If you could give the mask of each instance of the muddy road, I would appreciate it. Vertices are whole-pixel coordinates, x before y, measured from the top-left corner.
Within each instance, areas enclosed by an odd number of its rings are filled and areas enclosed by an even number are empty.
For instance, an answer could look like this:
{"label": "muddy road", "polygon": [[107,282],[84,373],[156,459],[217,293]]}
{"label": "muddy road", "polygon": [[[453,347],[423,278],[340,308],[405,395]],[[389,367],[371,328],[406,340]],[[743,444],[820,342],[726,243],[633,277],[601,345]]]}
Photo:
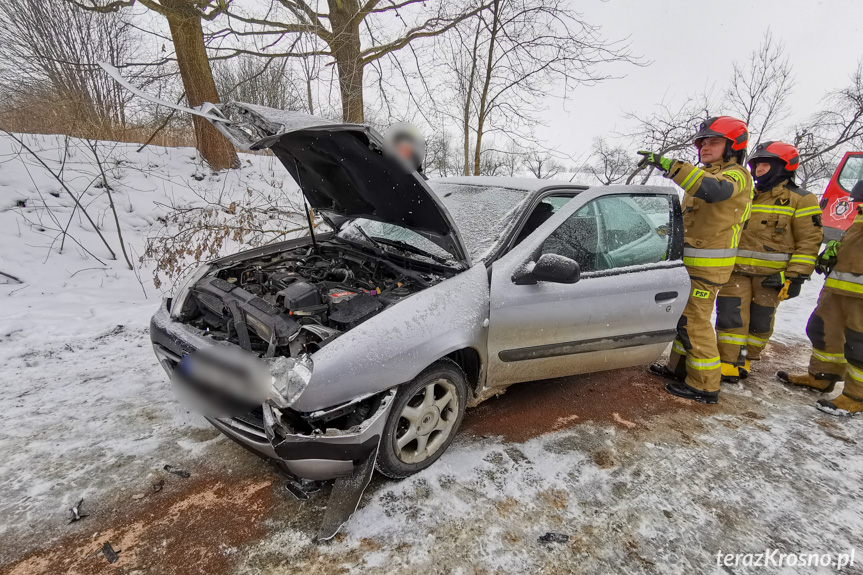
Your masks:
{"label": "muddy road", "polygon": [[[150,457],[127,466],[138,474],[117,472],[117,485],[85,496],[83,520],[68,525],[60,509],[5,530],[0,547],[0,573],[134,573],[138,574],[291,573],[746,573],[750,570],[717,566],[717,553],[751,553],[776,548],[788,553],[841,553],[863,549],[863,470],[861,421],[836,419],[812,408],[817,395],[784,387],[771,377],[776,368],[805,364],[806,349],[772,345],[755,374],[743,384],[725,386],[719,406],[693,404],[667,395],[659,382],[640,368],[519,385],[468,412],[461,433],[447,454],[427,471],[399,482],[375,476],[356,515],[333,541],[319,545],[313,539],[328,496],[326,488],[306,503],[293,500],[276,470],[204,426],[184,429],[204,446],[192,451],[165,450],[191,477],[184,478],[162,470],[162,458]],[[110,565],[100,550],[107,540],[119,554]],[[830,567],[808,567],[784,572],[836,572]],[[538,540],[548,531],[562,535],[557,543]],[[863,573],[861,560],[842,572]],[[171,441],[189,441],[178,433]]]}

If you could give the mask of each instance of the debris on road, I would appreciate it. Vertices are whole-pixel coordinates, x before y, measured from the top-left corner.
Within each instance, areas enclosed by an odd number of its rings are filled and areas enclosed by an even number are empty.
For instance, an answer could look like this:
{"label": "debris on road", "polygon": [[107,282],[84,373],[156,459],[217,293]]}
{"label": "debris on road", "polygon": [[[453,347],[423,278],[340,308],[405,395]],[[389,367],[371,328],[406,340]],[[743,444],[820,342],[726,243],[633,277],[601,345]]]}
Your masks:
{"label": "debris on road", "polygon": [[165,484],[165,481],[166,480],[162,479],[158,481],[153,483],[152,484],[152,489],[154,493],[156,493],[162,490]]}
{"label": "debris on road", "polygon": [[183,478],[188,478],[192,475],[188,471],[168,464],[166,464],[163,469],[168,472],[179,476]]}
{"label": "debris on road", "polygon": [[319,482],[305,479],[294,480],[293,478],[286,481],[285,488],[299,501],[305,501],[309,499],[310,495],[320,491],[320,486]]}
{"label": "debris on road", "polygon": [[143,499],[145,496],[145,494],[144,494],[139,493],[132,496],[132,499],[137,501]]}
{"label": "debris on road", "polygon": [[106,541],[103,545],[100,551],[105,557],[109,563],[114,563],[119,559],[118,554],[121,550],[114,550],[109,542]]}
{"label": "debris on road", "polygon": [[83,518],[89,516],[86,514],[81,514],[80,509],[83,502],[83,497],[78,503],[69,509],[70,518],[68,522],[70,524],[73,522],[79,521]]}
{"label": "debris on road", "polygon": [[565,534],[558,533],[552,532],[548,532],[539,537],[538,540],[543,543],[565,543],[569,541],[569,535]]}

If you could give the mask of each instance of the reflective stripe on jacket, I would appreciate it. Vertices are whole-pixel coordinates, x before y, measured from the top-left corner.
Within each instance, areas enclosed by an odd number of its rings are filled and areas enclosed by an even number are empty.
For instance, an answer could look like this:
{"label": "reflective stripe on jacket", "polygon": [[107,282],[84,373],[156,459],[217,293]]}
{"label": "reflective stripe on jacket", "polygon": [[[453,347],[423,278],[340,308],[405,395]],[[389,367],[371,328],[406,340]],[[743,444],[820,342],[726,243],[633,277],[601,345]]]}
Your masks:
{"label": "reflective stripe on jacket", "polygon": [[821,212],[815,195],[786,180],[770,189],[756,194],[752,202],[751,216],[740,240],[740,247],[734,272],[750,275],[768,275],[784,270],[787,274],[807,276],[812,274],[820,245],[822,241]]}
{"label": "reflective stripe on jacket", "polygon": [[825,281],[825,290],[830,290],[842,295],[863,298],[863,206],[858,206],[858,215],[852,224],[842,237],[840,246],[837,252],[837,264]]}
{"label": "reflective stripe on jacket", "polygon": [[685,242],[684,263],[693,277],[697,277],[714,284],[724,284],[728,279],[734,266],[736,253],[744,225],[748,218],[753,189],[752,178],[748,171],[734,160],[700,167],[685,162],[675,161],[666,176],[680,186],[685,194],[682,204]]}

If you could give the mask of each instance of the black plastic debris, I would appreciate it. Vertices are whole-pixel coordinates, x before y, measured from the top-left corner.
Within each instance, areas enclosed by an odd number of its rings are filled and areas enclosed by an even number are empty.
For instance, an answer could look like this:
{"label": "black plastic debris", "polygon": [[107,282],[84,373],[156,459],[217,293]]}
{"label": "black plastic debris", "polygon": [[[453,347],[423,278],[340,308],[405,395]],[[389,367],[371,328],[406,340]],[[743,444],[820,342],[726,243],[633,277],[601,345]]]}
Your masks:
{"label": "black plastic debris", "polygon": [[539,541],[545,543],[565,543],[569,541],[569,536],[565,534],[558,533],[552,532],[548,532],[538,538]]}
{"label": "black plastic debris", "polygon": [[183,478],[189,478],[191,474],[187,471],[177,467],[167,464],[166,464],[163,469],[168,472],[179,476]]}
{"label": "black plastic debris", "polygon": [[166,480],[162,479],[158,481],[153,483],[152,484],[152,488],[154,493],[156,493],[162,490],[165,484],[165,481]]}
{"label": "black plastic debris", "polygon": [[81,506],[83,502],[83,497],[78,503],[69,509],[69,513],[70,517],[68,523],[76,522],[88,516],[87,514],[81,514]]}
{"label": "black plastic debris", "polygon": [[288,479],[285,485],[286,489],[299,501],[305,501],[309,499],[310,495],[320,491],[320,486],[319,482],[303,479],[296,480],[292,479]]}
{"label": "black plastic debris", "polygon": [[106,541],[103,545],[101,549],[101,553],[105,556],[109,563],[113,563],[117,561],[119,557],[118,556],[119,550],[114,550],[109,542]]}

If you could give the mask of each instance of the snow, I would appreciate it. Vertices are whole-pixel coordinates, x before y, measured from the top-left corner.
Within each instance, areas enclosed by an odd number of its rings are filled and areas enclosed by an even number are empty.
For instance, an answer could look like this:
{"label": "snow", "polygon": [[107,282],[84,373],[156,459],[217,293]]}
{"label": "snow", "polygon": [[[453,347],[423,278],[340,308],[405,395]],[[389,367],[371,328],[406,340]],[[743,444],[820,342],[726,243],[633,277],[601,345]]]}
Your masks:
{"label": "snow", "polygon": [[[100,177],[85,143],[70,138],[64,166],[62,161],[67,142],[60,136],[26,136],[24,141],[57,172],[63,165],[64,181],[80,198],[119,258],[114,261],[80,211],[72,216],[73,200],[47,170],[10,138],[0,135],[0,271],[18,278],[24,283],[6,281],[0,287],[0,399],[5,415],[0,422],[0,516],[0,538],[18,524],[37,524],[49,517],[62,521],[64,511],[79,498],[94,499],[166,463],[203,455],[211,441],[223,441],[202,418],[188,414],[175,400],[164,372],[153,356],[147,331],[150,318],[164,294],[152,286],[152,264],[137,268],[148,235],[157,227],[168,203],[197,203],[206,190],[217,190],[227,199],[244,196],[251,188],[266,194],[297,193],[279,161],[268,155],[242,155],[242,169],[214,174],[202,167],[194,149],[149,147],[137,153],[137,144],[100,143],[125,242],[137,269],[131,272],[123,260],[107,196],[92,184]],[[61,254],[55,224],[43,206],[49,206],[63,227],[72,217],[68,233],[82,244],[68,240]],[[229,244],[222,253],[238,250],[237,244]]]}
{"label": "snow", "polygon": [[[716,552],[745,553],[775,547],[787,552],[839,553],[862,547],[860,421],[838,420],[812,410],[813,395],[779,386],[765,377],[723,390],[722,410],[704,413],[685,410],[634,422],[597,423],[548,421],[549,432],[522,443],[462,434],[434,466],[401,482],[376,478],[340,541],[320,546],[312,541],[317,525],[279,516],[266,519],[267,535],[247,548],[228,549],[240,572],[271,572],[272,565],[290,565],[295,572],[318,572],[321,564],[352,573],[509,572],[726,573],[715,563]],[[111,258],[84,218],[74,215],[69,230],[84,247],[68,242],[61,254],[42,202],[51,206],[64,225],[72,213],[72,201],[53,178],[6,137],[0,139],[0,270],[24,281],[0,284],[0,444],[0,549],[47,547],[66,529],[64,511],[83,496],[95,532],[109,502],[137,493],[155,470],[168,463],[198,472],[215,462],[234,460],[247,469],[257,461],[179,405],[150,348],[147,325],[163,294],[153,287],[149,263],[135,273]],[[204,190],[222,190],[228,197],[253,187],[271,194],[294,193],[278,160],[265,155],[242,155],[242,169],[216,175],[201,167],[193,149],[148,148],[138,154],[137,145],[104,143],[122,231],[134,258],[140,255],[167,202],[195,202]],[[809,351],[804,329],[823,281],[817,278],[805,285],[800,297],[781,304],[774,341],[791,346],[786,360],[803,369]],[[73,140],[63,172],[119,255],[116,231],[105,195],[88,184],[96,177],[85,147]],[[55,136],[26,136],[26,142],[59,166],[65,140]],[[318,518],[322,501],[280,504],[302,515]],[[549,530],[570,535],[568,544],[539,544],[536,538]],[[834,572],[826,567],[805,572]]]}

